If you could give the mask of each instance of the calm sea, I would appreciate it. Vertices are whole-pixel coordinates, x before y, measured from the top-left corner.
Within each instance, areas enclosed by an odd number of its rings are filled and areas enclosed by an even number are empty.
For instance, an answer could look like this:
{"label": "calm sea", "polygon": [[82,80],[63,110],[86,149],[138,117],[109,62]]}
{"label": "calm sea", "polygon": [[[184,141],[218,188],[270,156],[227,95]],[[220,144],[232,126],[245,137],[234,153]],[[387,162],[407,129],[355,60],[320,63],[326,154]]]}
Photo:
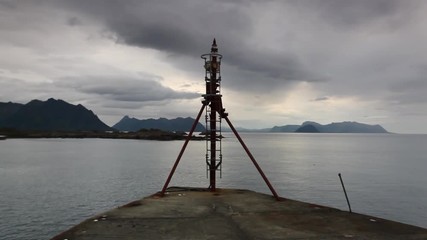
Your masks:
{"label": "calm sea", "polygon": [[[160,190],[184,141],[159,141],[92,139],[9,139],[0,143],[0,239],[48,239],[91,216],[151,194]],[[347,206],[337,173],[342,174],[353,211],[390,219],[427,228],[427,135],[373,134],[284,134],[244,133],[243,138],[280,196],[347,210]],[[236,139],[227,133],[223,143],[223,167],[222,178],[218,180],[217,187],[232,188],[243,188],[268,193],[268,189]],[[191,141],[170,185],[207,187],[204,141]]]}

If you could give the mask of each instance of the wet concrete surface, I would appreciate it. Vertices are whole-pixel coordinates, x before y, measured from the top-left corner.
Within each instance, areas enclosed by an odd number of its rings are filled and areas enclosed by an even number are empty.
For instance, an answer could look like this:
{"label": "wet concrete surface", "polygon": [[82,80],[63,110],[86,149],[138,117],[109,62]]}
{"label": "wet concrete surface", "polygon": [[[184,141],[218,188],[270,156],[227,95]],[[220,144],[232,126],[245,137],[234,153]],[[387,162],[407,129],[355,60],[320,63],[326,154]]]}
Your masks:
{"label": "wet concrete surface", "polygon": [[101,214],[87,220],[65,232],[51,239],[54,240],[66,240],[145,239],[409,239],[427,239],[427,229],[417,227],[387,220],[307,203],[286,199],[277,200],[271,196],[246,190],[228,189],[219,189],[215,192],[211,192],[204,189],[172,187],[168,189],[165,196],[153,195]]}

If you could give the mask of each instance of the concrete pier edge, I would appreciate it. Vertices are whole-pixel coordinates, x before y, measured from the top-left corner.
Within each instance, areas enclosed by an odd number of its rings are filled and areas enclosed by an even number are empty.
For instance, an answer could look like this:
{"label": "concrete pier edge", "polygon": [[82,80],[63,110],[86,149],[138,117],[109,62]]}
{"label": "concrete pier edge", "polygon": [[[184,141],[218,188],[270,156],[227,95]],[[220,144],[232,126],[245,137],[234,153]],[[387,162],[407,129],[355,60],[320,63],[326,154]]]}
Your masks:
{"label": "concrete pier edge", "polygon": [[202,188],[180,187],[169,187],[164,197],[160,196],[159,192],[92,217],[56,236],[51,240],[114,239],[427,239],[427,229],[384,219],[356,213],[352,213],[329,207],[282,198],[278,202],[273,196],[242,189],[218,189],[214,192]]}

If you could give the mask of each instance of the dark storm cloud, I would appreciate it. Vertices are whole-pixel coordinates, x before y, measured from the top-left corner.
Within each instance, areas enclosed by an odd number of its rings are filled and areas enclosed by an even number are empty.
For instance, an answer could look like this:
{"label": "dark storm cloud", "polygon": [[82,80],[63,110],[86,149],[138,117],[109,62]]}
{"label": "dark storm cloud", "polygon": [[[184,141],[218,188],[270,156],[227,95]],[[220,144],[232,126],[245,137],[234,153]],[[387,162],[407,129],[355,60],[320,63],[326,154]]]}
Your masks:
{"label": "dark storm cloud", "polygon": [[245,50],[237,53],[236,50],[230,49],[227,53],[226,62],[231,62],[240,69],[252,72],[263,73],[263,76],[274,81],[273,79],[290,81],[299,80],[310,81],[315,80],[311,77],[309,77],[309,70],[305,71],[298,59],[298,55],[291,53],[283,54],[276,52],[268,52],[257,49]]}
{"label": "dark storm cloud", "polygon": [[[135,109],[142,105],[165,104],[170,99],[187,99],[198,98],[199,94],[177,91],[162,85],[173,82],[174,70],[179,76],[179,86],[187,76],[191,86],[186,89],[199,89],[197,84],[203,84],[203,69],[200,55],[209,52],[212,39],[216,36],[220,52],[224,55],[222,68],[223,90],[231,89],[236,95],[228,97],[237,102],[250,94],[264,96],[266,105],[277,104],[276,99],[287,101],[292,94],[301,94],[302,101],[293,105],[313,104],[317,101],[326,101],[333,109],[334,103],[353,101],[356,108],[368,103],[376,103],[372,108],[380,108],[390,112],[397,111],[413,112],[425,108],[427,87],[423,70],[427,61],[426,2],[419,0],[261,0],[186,0],[182,1],[164,0],[37,0],[8,1],[0,0],[0,45],[3,55],[0,64],[4,70],[1,74],[6,78],[23,80],[6,86],[7,80],[2,81],[2,94],[8,97],[17,91],[22,95],[41,96],[64,93],[74,100],[84,99],[97,100]],[[142,71],[165,77],[165,80],[148,77],[134,77],[134,71]],[[139,54],[147,54],[144,63],[126,65],[129,60],[142,58]],[[46,93],[39,89],[41,85],[46,86]],[[164,73],[160,66],[168,66]],[[198,76],[202,80],[198,83],[194,81]],[[152,58],[153,64],[143,65],[152,60],[146,58]],[[382,113],[373,115],[391,115]]]}
{"label": "dark storm cloud", "polygon": [[[117,42],[147,48],[152,48],[169,53],[171,63],[184,67],[187,64],[179,61],[193,61],[177,57],[184,56],[191,59],[197,59],[203,53],[209,52],[212,39],[216,36],[221,52],[227,53],[223,63],[240,71],[242,75],[251,76],[251,73],[256,73],[252,78],[235,76],[229,86],[240,89],[252,84],[252,88],[268,86],[269,82],[273,89],[279,84],[289,81],[314,79],[309,70],[304,68],[295,53],[267,50],[257,47],[262,42],[252,42],[256,39],[262,40],[262,36],[255,36],[256,32],[253,28],[253,23],[257,21],[252,15],[250,7],[257,2],[247,1],[194,1],[190,0],[184,1],[105,1],[97,0],[88,5],[86,1],[66,1],[64,5],[103,22],[106,28],[113,33]],[[195,69],[193,64],[193,69],[187,69],[191,72]]]}
{"label": "dark storm cloud", "polygon": [[79,0],[74,1],[64,1],[63,6],[73,9],[103,22],[106,28],[115,33],[118,41],[127,44],[167,51],[172,54],[182,54],[191,56],[198,55],[207,48],[206,44],[211,42],[213,37],[220,34],[225,27],[235,32],[236,35],[246,32],[250,29],[250,18],[240,10],[245,8],[233,2],[221,2],[195,1],[191,0],[181,1],[158,1],[154,0],[142,1],[127,0],[123,1],[93,0],[89,5],[87,1]]}
{"label": "dark storm cloud", "polygon": [[80,19],[79,19],[76,17],[71,17],[67,20],[67,24],[71,26],[78,26],[83,24]]}
{"label": "dark storm cloud", "polygon": [[[368,0],[350,1],[334,0],[316,1],[310,0],[288,1],[258,1],[254,0],[240,1],[196,1],[192,0],[178,1],[158,1],[152,0],[142,1],[130,0],[116,1],[98,0],[90,1],[76,0],[63,2],[63,6],[101,22],[118,43],[154,49],[169,53],[171,63],[183,67],[187,67],[187,71],[195,71],[195,67],[189,68],[185,61],[195,61],[201,53],[207,52],[213,37],[217,37],[221,53],[225,53],[224,62],[235,75],[229,77],[233,79],[227,86],[234,89],[247,90],[273,91],[293,82],[298,81],[318,82],[327,80],[326,75],[301,59],[310,58],[309,53],[302,48],[299,52],[286,47],[292,40],[304,42],[308,39],[298,39],[299,32],[320,31],[326,23],[341,34],[348,31],[355,31],[376,23],[381,23],[382,27],[394,27],[410,19],[410,11],[405,11],[415,5],[412,1],[384,0]],[[273,33],[289,32],[290,36],[281,36],[281,42],[285,45],[270,45],[263,40],[270,40],[270,35],[258,35],[256,24],[266,17],[261,14],[275,7],[277,21],[262,27],[267,28]],[[310,39],[308,43],[315,44],[314,49],[329,48],[333,55],[335,40],[319,35],[316,43]],[[308,19],[309,24],[292,26],[293,22],[301,21],[301,19]],[[295,13],[291,16],[285,15],[290,11]],[[263,16],[258,20],[258,14]]]}
{"label": "dark storm cloud", "polygon": [[361,26],[393,17],[402,13],[409,14],[409,12],[402,12],[402,7],[405,8],[411,5],[413,1],[389,0],[361,0],[353,1],[331,0],[324,0],[320,1],[310,0],[303,0],[301,1],[294,1],[295,5],[304,10],[311,9],[313,14],[318,16],[328,23],[343,30],[347,29],[351,30],[355,27]]}
{"label": "dark storm cloud", "polygon": [[[316,41],[299,36],[300,32],[321,31],[326,22],[340,33],[348,31],[354,31],[377,22],[390,26],[407,21],[411,18],[411,13],[408,9],[415,8],[417,1],[379,0],[364,0],[352,1],[332,0],[264,1],[250,0],[234,1],[216,0],[204,1],[186,0],[182,1],[134,0],[95,0],[51,1],[41,1],[65,9],[76,15],[68,18],[68,25],[80,25],[90,21],[103,25],[105,36],[113,37],[118,43],[154,49],[169,53],[173,64],[187,67],[189,71],[196,71],[189,68],[185,61],[194,61],[203,53],[208,51],[213,37],[217,37],[221,53],[225,53],[224,63],[231,68],[241,71],[239,75],[245,75],[245,79],[239,76],[232,76],[234,80],[229,86],[237,89],[252,84],[253,88],[270,86],[274,89],[291,81],[315,81],[326,80],[322,71],[314,70],[312,65],[305,63],[303,59],[310,58],[310,52],[305,51],[303,46],[299,51],[287,46],[294,39],[302,47],[307,40],[313,50],[330,48],[330,55],[334,54],[333,44],[339,40],[324,38],[333,36],[316,36]],[[265,16],[261,14],[275,9],[273,17],[278,20],[259,27],[268,28],[267,34],[259,35],[256,24],[262,21]],[[269,34],[287,32],[288,36],[282,36],[277,39],[282,45],[274,45],[266,43],[271,38]],[[302,25],[295,24],[302,19],[308,19],[306,24]],[[178,58],[183,56],[188,59]]]}
{"label": "dark storm cloud", "polygon": [[325,97],[327,96],[323,97],[319,97],[312,100],[313,101],[325,101],[329,100],[329,97]]}
{"label": "dark storm cloud", "polygon": [[169,100],[178,99],[193,99],[201,96],[200,94],[188,92],[184,92],[176,91],[170,88],[163,86],[157,81],[150,79],[142,79],[133,77],[123,76],[118,77],[112,76],[81,76],[77,77],[71,77],[63,78],[55,84],[62,87],[71,88],[79,92],[92,95],[94,94],[102,96],[107,100],[113,100],[129,102],[148,102]]}
{"label": "dark storm cloud", "polygon": [[4,1],[0,1],[0,7],[2,7],[6,8],[10,10],[12,10],[16,8],[16,3],[14,1],[10,0],[9,1],[7,0],[2,0]]}

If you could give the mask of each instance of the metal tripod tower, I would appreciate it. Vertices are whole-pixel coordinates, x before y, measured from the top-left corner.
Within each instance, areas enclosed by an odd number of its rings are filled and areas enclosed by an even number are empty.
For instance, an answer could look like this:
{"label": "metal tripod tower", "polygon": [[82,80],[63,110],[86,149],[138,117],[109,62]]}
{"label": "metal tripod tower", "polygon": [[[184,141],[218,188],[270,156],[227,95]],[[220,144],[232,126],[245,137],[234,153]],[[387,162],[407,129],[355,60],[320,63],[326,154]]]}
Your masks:
{"label": "metal tripod tower", "polygon": [[222,108],[221,93],[220,95],[221,85],[221,70],[220,68],[222,56],[218,52],[216,41],[214,38],[210,54],[204,54],[200,57],[204,59],[206,90],[206,94],[202,95],[205,101],[209,103],[206,107],[206,113],[205,117],[206,123],[206,159],[207,173],[209,176],[210,182],[209,189],[215,192],[216,186],[216,171],[219,171],[221,177],[222,152],[221,137],[221,115],[218,114]]}
{"label": "metal tripod tower", "polygon": [[181,150],[164,185],[160,194],[163,197],[172,177],[187,146],[190,140],[203,112],[206,107],[206,156],[207,172],[209,176],[210,185],[209,186],[210,191],[216,191],[216,172],[219,171],[221,175],[222,160],[221,127],[221,119],[225,119],[227,123],[253,163],[269,188],[275,198],[279,201],[279,197],[260,167],[251,153],[234,127],[228,117],[228,115],[222,105],[221,84],[221,63],[222,55],[218,53],[218,47],[214,38],[210,53],[200,56],[204,60],[206,91],[203,95],[202,106],[193,124]]}

